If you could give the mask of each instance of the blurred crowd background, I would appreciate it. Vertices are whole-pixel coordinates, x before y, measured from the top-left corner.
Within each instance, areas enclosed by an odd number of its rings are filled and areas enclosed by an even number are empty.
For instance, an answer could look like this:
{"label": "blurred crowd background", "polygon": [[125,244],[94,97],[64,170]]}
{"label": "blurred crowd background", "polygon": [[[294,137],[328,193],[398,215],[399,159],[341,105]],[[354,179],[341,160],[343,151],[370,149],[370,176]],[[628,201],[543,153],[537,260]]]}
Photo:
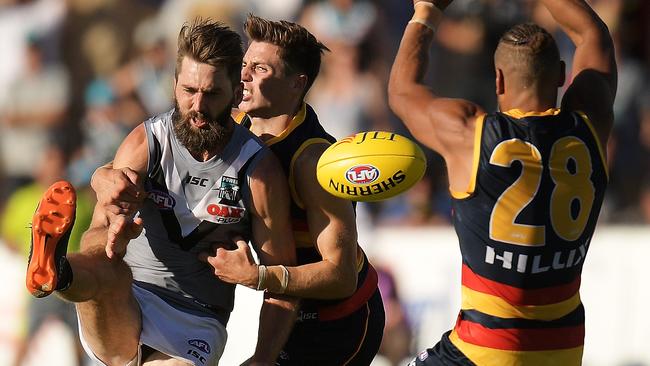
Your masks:
{"label": "blurred crowd background", "polygon": [[[239,32],[248,13],[276,20],[284,19],[300,22],[332,50],[324,56],[321,73],[307,97],[326,129],[338,139],[363,130],[387,130],[410,135],[387,107],[386,90],[389,70],[405,25],[412,15],[412,2],[408,0],[0,0],[0,221],[1,249],[26,259],[29,248],[29,221],[41,192],[51,183],[64,177],[79,188],[79,209],[75,231],[76,238],[87,227],[95,198],[87,187],[94,168],[111,160],[116,148],[129,131],[148,117],[171,108],[176,37],[182,23],[197,16],[219,19]],[[610,28],[616,47],[620,82],[615,107],[615,126],[609,146],[610,185],[601,216],[602,224],[650,225],[650,0],[592,0],[593,6]],[[427,81],[439,95],[468,98],[489,110],[496,110],[492,53],[501,34],[514,23],[534,21],[554,34],[569,71],[574,47],[536,0],[454,0],[436,34]],[[439,155],[427,150],[428,168],[425,178],[407,193],[385,202],[360,205],[360,218],[366,226],[411,226],[450,225],[450,203],[444,164]],[[408,326],[398,305],[397,295],[388,268],[381,279],[387,306],[387,339],[393,339],[381,349],[388,359],[397,361],[409,353]],[[30,316],[22,336],[12,340],[18,350],[27,347],[25,340],[40,326],[45,311],[29,305]],[[74,315],[68,323],[75,329]],[[72,238],[73,251],[79,239]]]}

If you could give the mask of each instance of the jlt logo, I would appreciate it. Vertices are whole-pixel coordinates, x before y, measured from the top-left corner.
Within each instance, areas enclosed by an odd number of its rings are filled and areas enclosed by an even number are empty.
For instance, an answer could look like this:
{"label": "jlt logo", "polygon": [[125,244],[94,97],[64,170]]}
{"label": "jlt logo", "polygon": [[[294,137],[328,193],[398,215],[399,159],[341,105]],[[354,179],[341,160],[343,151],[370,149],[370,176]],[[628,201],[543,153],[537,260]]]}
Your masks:
{"label": "jlt logo", "polygon": [[378,179],[380,174],[379,169],[371,165],[361,165],[359,166],[355,166],[351,168],[346,171],[346,178],[350,183],[357,184],[366,184],[371,183]]}
{"label": "jlt logo", "polygon": [[368,132],[360,133],[356,135],[356,144],[360,144],[367,140],[385,140],[394,141],[396,134],[392,133],[385,132],[379,131],[375,131],[373,132]]}

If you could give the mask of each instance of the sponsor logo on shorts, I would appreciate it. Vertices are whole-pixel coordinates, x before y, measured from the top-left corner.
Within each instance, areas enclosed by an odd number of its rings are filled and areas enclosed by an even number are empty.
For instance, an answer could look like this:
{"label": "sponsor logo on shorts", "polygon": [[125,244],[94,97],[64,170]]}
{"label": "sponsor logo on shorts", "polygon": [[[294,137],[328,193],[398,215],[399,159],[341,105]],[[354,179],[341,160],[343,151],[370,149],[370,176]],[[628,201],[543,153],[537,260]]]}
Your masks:
{"label": "sponsor logo on shorts", "polygon": [[172,210],[175,206],[175,199],[168,193],[162,191],[156,190],[152,190],[148,192],[148,198],[155,203],[159,210]]}
{"label": "sponsor logo on shorts", "polygon": [[207,360],[206,359],[205,357],[200,354],[200,353],[193,349],[189,349],[187,352],[187,355],[189,355],[193,357],[198,360],[201,364],[205,364]]}
{"label": "sponsor logo on shorts", "polygon": [[373,182],[377,180],[380,174],[379,169],[372,165],[359,165],[349,168],[346,172],[346,178],[350,183],[355,184],[368,184]]}
{"label": "sponsor logo on shorts", "polygon": [[211,354],[211,350],[209,345],[206,341],[199,339],[192,339],[188,341],[188,345],[189,344],[195,347],[203,352],[207,354]]}
{"label": "sponsor logo on shorts", "polygon": [[308,312],[300,311],[300,313],[297,318],[297,321],[301,321],[299,322],[310,320],[317,320],[318,318],[318,313],[316,312]]}
{"label": "sponsor logo on shorts", "polygon": [[279,359],[285,360],[289,360],[290,358],[289,354],[283,350],[279,352]]}
{"label": "sponsor logo on shorts", "polygon": [[211,350],[209,344],[205,340],[197,339],[192,339],[188,341],[188,344],[196,348],[194,349],[189,349],[186,354],[195,358],[201,364],[205,364],[207,361],[206,357],[200,353],[196,350],[197,349],[202,352],[205,354],[210,354]]}

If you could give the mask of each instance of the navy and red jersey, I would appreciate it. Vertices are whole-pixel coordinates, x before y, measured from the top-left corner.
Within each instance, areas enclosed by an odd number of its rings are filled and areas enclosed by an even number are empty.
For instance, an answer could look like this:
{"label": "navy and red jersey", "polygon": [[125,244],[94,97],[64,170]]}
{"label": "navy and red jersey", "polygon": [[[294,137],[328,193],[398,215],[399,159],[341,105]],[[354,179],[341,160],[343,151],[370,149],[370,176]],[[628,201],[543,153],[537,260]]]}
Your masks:
{"label": "navy and red jersey", "polygon": [[[299,265],[321,261],[322,259],[310,235],[307,219],[307,214],[302,203],[295,190],[293,167],[295,160],[305,149],[313,144],[320,143],[332,144],[337,140],[324,130],[311,106],[303,103],[301,109],[282,133],[266,141],[266,145],[273,151],[278,158],[288,179],[291,195],[291,216],[293,231],[296,247],[297,261]],[[361,308],[371,297],[377,288],[377,275],[362,249],[357,245],[357,269],[358,273],[357,290],[350,298],[334,300],[303,299],[301,303],[301,311],[311,313],[317,313],[320,321],[332,320],[342,318]],[[242,113],[234,119],[246,128],[251,128],[251,122],[248,116]]]}
{"label": "navy and red jersey", "polygon": [[456,324],[448,339],[470,360],[480,365],[581,365],[584,336],[584,312],[579,293],[581,271],[598,218],[608,179],[604,151],[589,119],[582,113],[552,109],[541,113],[524,113],[518,110],[489,114],[479,118],[476,125],[473,174],[468,192],[452,192],[454,225],[459,239],[462,257],[462,305]]}

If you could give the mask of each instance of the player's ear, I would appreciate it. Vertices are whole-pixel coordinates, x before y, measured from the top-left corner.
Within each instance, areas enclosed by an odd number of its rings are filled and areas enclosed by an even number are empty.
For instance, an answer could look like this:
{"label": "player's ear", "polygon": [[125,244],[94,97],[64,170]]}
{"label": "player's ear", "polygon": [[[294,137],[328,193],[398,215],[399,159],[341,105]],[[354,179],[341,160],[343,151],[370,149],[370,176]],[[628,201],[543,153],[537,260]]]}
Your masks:
{"label": "player's ear", "polygon": [[301,93],[303,93],[305,90],[307,86],[308,79],[307,75],[303,74],[298,74],[294,80],[293,87]]}
{"label": "player's ear", "polygon": [[565,84],[566,80],[566,65],[564,61],[560,60],[559,64],[560,68],[559,72],[560,72],[559,78],[558,81],[558,87],[562,87]]}
{"label": "player's ear", "polygon": [[503,95],[505,92],[505,87],[503,73],[501,69],[500,68],[496,68],[495,84],[496,90],[496,95]]}

